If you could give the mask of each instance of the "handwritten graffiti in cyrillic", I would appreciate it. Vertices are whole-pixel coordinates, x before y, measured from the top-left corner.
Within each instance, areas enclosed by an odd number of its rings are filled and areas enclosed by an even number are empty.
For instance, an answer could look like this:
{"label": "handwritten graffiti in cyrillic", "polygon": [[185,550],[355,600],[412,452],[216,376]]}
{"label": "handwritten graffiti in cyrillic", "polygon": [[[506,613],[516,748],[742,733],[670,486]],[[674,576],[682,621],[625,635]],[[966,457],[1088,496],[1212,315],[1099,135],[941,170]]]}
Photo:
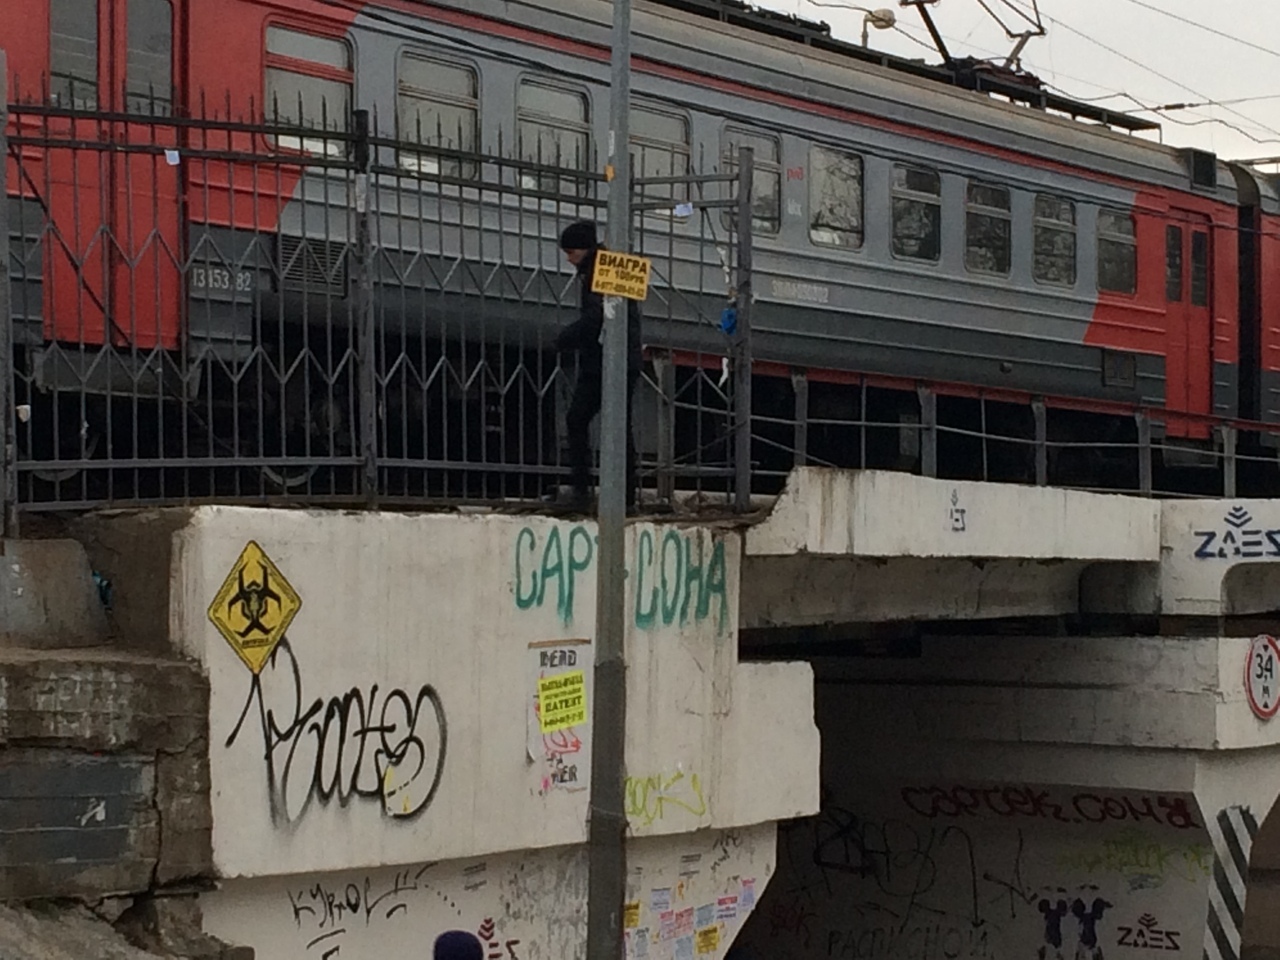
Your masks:
{"label": "handwritten graffiti in cyrillic", "polygon": [[945,819],[991,815],[1007,818],[1051,819],[1062,823],[1091,824],[1150,821],[1179,829],[1194,829],[1200,826],[1185,797],[1100,795],[1090,791],[1078,792],[1064,798],[1055,796],[1054,791],[1023,786],[954,786],[904,787],[901,794],[904,804],[920,816]]}
{"label": "handwritten graffiti in cyrillic", "polygon": [[[728,625],[727,567],[724,541],[672,528],[663,532],[648,527],[638,532],[627,576],[634,580],[634,623],[641,630],[713,620],[721,633]],[[516,538],[514,554],[514,593],[519,610],[541,609],[552,605],[566,627],[575,620],[577,597],[586,576],[594,574],[596,538],[584,525],[569,527],[553,526],[543,535],[531,527],[522,528]]]}

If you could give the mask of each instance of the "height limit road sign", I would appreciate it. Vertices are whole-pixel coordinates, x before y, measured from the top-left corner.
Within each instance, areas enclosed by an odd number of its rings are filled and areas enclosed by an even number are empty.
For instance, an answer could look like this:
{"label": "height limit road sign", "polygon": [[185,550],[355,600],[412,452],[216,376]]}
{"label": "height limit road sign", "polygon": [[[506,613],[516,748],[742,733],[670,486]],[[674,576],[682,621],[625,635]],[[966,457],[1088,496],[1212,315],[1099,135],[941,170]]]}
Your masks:
{"label": "height limit road sign", "polygon": [[1258,717],[1268,720],[1274,717],[1280,707],[1280,649],[1275,638],[1268,635],[1260,635],[1252,641],[1246,666],[1245,685],[1251,709]]}

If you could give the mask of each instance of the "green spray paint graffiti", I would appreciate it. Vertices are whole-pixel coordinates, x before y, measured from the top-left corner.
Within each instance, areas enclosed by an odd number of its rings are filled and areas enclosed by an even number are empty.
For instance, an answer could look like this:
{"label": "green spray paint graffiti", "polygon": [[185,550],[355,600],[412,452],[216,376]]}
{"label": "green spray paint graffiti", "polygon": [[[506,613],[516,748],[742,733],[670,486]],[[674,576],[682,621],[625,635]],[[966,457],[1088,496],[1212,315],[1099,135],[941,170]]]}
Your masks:
{"label": "green spray paint graffiti", "polygon": [[[711,613],[712,600],[717,599],[716,619],[719,632],[725,629],[728,603],[727,598],[724,542],[714,539],[709,559],[704,557],[704,540],[700,537],[692,537],[672,528],[662,536],[660,547],[655,543],[655,531],[645,528],[637,537],[633,569],[635,573],[635,624],[642,629],[652,629],[660,623],[665,626],[677,621],[682,625],[689,622],[691,613],[695,622],[704,621]],[[694,543],[698,552],[694,557]]]}
{"label": "green spray paint graffiti", "polygon": [[561,526],[553,526],[540,544],[537,533],[530,527],[522,528],[516,539],[515,556],[515,595],[517,607],[522,610],[543,608],[547,602],[549,585],[554,584],[553,599],[558,616],[567,625],[573,622],[576,585],[580,576],[593,566],[597,538],[581,525],[571,528],[566,539],[561,536]]}
{"label": "green spray paint graffiti", "polygon": [[[627,577],[634,581],[634,622],[642,630],[714,619],[719,633],[727,628],[728,607],[725,541],[672,528],[662,532],[651,527],[638,531]],[[542,535],[526,526],[517,535],[514,553],[514,596],[519,610],[542,609],[551,605],[566,626],[574,621],[576,595],[585,575],[593,575],[597,538],[583,525],[566,528],[558,524]]]}

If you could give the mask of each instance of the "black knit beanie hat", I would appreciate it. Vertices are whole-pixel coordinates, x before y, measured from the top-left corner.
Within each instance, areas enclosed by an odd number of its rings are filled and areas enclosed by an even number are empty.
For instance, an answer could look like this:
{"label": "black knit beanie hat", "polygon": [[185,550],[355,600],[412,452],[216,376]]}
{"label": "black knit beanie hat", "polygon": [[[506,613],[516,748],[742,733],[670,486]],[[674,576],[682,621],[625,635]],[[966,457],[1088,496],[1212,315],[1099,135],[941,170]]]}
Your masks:
{"label": "black knit beanie hat", "polygon": [[434,960],[483,960],[483,949],[479,941],[473,934],[463,931],[449,931],[438,936],[435,942],[433,952]]}
{"label": "black knit beanie hat", "polygon": [[589,221],[578,221],[565,228],[560,237],[560,247],[565,250],[592,250],[598,246],[596,227],[594,223]]}

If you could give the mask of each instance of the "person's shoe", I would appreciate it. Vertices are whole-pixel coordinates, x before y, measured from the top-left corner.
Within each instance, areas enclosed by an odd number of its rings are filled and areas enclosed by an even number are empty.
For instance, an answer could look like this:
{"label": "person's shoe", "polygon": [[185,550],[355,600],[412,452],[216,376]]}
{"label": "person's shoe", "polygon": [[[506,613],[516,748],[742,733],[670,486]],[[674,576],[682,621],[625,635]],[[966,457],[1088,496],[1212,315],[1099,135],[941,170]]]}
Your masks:
{"label": "person's shoe", "polygon": [[576,489],[569,492],[561,501],[561,505],[566,509],[573,512],[590,512],[593,505],[593,499],[589,491]]}

